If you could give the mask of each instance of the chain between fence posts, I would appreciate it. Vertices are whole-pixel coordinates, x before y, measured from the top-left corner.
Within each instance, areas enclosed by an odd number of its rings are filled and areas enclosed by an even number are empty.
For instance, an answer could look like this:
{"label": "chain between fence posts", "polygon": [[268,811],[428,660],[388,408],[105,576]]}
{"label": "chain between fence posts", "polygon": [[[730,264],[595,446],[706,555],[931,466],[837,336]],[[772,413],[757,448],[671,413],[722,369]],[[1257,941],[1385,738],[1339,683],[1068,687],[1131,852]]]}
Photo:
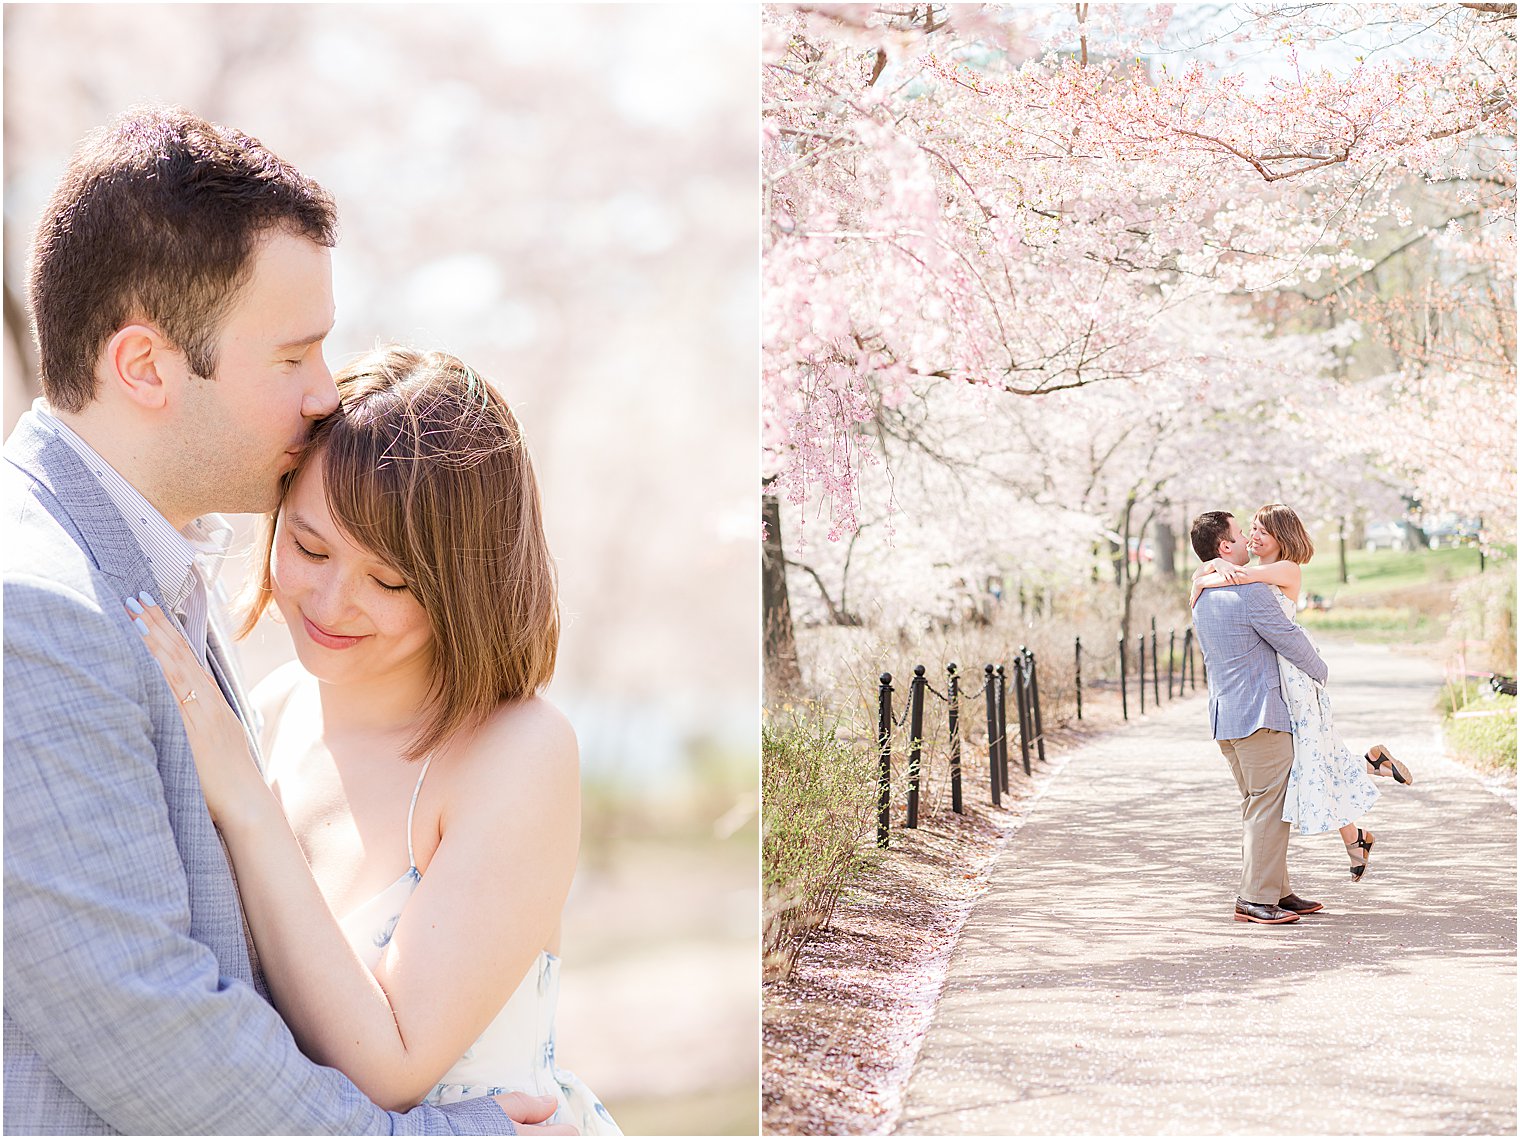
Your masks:
{"label": "chain between fence posts", "polygon": [[[1038,758],[1042,764],[1046,762],[1042,720],[1039,698],[1037,664],[1035,656],[1031,651],[1028,656],[1028,665],[1030,684],[1033,719]],[[1028,769],[1026,762],[1026,774]]]}
{"label": "chain between fence posts", "polygon": [[950,740],[950,771],[952,802],[952,810],[957,814],[964,814],[962,795],[961,774],[961,744],[959,726],[959,680],[955,665],[953,661],[947,666],[948,682],[947,693],[948,721]]}
{"label": "chain between fence posts", "polygon": [[880,675],[879,702],[879,728],[878,737],[880,752],[877,842],[878,846],[884,848],[888,846],[890,811],[891,730],[892,725],[891,704],[891,673],[885,672]]}
{"label": "chain between fence posts", "polygon": [[984,669],[985,679],[984,689],[985,695],[991,798],[993,807],[1000,806],[1001,794],[998,766],[996,689],[993,664],[987,664]]}
{"label": "chain between fence posts", "polygon": [[1137,636],[1137,651],[1138,670],[1137,674],[1139,698],[1139,713],[1144,716],[1146,710],[1145,697],[1146,678],[1145,673],[1145,636],[1143,632]]}
{"label": "chain between fence posts", "polygon": [[1127,667],[1125,653],[1125,638],[1122,632],[1118,636],[1118,654],[1121,688],[1121,699],[1123,719],[1127,721],[1128,717],[1127,688]]}
{"label": "chain between fence posts", "polygon": [[1174,699],[1173,683],[1176,653],[1176,644],[1175,627],[1169,629],[1168,687],[1168,700]]}
{"label": "chain between fence posts", "polygon": [[908,774],[908,804],[907,827],[914,830],[917,826],[920,790],[920,768],[922,744],[924,691],[926,685],[925,666],[915,665],[913,678],[910,684],[910,752]]}
{"label": "chain between fence posts", "polygon": [[1081,652],[1081,641],[1079,635],[1075,639],[1075,683],[1076,717],[1079,721],[1083,719],[1082,706]]}
{"label": "chain between fence posts", "polygon": [[1004,666],[1000,664],[996,668],[996,678],[998,717],[998,749],[1001,790],[1006,793],[1009,789],[1008,757],[1007,706],[1007,678]]}

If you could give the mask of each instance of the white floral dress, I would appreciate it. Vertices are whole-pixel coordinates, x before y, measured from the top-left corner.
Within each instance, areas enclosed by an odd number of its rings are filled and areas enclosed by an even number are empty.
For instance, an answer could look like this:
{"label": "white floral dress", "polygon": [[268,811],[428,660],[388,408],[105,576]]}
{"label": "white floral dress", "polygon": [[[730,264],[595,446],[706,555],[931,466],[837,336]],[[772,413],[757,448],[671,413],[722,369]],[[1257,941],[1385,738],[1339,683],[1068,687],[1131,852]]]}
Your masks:
{"label": "white floral dress", "polygon": [[[549,1122],[574,1125],[582,1135],[619,1135],[623,1134],[598,1098],[576,1076],[555,1066],[555,1014],[558,992],[559,958],[541,950],[514,993],[477,1040],[425,1098],[425,1102],[437,1105],[509,1091],[555,1096],[561,1105]],[[394,883],[342,919],[339,924],[352,947],[371,970],[376,967],[393,934],[404,907],[421,880],[412,847],[412,822],[418,795],[431,759],[425,762],[412,797],[407,820],[408,871]]]}
{"label": "white floral dress", "polygon": [[[1283,820],[1295,825],[1300,834],[1317,834],[1335,830],[1364,816],[1376,802],[1380,793],[1365,770],[1364,760],[1350,752],[1334,729],[1330,703],[1325,689],[1289,660],[1278,655],[1281,690],[1292,723],[1293,759],[1284,802]],[[1291,621],[1296,614],[1292,601],[1278,590],[1284,613]]]}

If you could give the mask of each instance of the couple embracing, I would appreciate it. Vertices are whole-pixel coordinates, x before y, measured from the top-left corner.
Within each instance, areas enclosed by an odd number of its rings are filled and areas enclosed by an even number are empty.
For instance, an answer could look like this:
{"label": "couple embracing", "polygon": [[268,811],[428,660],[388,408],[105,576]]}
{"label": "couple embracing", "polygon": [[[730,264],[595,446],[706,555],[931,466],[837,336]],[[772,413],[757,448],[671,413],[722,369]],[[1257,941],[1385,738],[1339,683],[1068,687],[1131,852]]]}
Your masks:
{"label": "couple embracing", "polygon": [[1361,881],[1376,839],[1356,824],[1380,796],[1368,774],[1390,776],[1403,785],[1413,781],[1408,768],[1378,744],[1359,759],[1348,750],[1335,730],[1325,686],[1329,671],[1307,635],[1293,620],[1301,584],[1301,568],[1313,555],[1313,543],[1295,511],[1275,502],[1262,507],[1253,518],[1250,535],[1243,535],[1233,516],[1220,510],[1203,513],[1191,525],[1190,542],[1203,564],[1194,577],[1192,597],[1194,628],[1205,659],[1212,733],[1234,776],[1242,796],[1243,870],[1234,911],[1235,921],[1284,925],[1323,908],[1323,904],[1298,897],[1288,884],[1287,841],[1294,825],[1305,835],[1337,829],[1346,847],[1352,881]]}
{"label": "couple embracing", "polygon": [[[473,369],[446,353],[381,347],[332,376],[322,354],[334,316],[330,260],[337,217],[326,191],[249,137],[178,110],[132,112],[85,142],[50,199],[31,254],[31,295],[44,394],[5,445],[4,1127],[7,1133],[617,1134],[590,1089],[553,1063],[560,913],[572,880],[579,834],[578,750],[569,723],[538,694],[552,676],[560,631],[556,587],[531,460],[513,411]],[[298,659],[245,693],[218,599],[216,563],[227,529],[217,511],[265,513],[241,632],[272,606],[290,630]]]}

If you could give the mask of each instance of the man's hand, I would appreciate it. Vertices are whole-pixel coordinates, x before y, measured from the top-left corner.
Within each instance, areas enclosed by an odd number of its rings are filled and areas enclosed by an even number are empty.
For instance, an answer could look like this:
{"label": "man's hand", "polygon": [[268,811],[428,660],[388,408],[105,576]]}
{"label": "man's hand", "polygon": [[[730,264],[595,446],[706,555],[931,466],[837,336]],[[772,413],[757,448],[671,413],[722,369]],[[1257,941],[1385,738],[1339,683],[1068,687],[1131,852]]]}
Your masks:
{"label": "man's hand", "polygon": [[573,1136],[581,1134],[576,1127],[566,1124],[550,1124],[543,1122],[553,1115],[559,1105],[556,1097],[532,1095],[516,1091],[499,1094],[493,1097],[502,1109],[513,1121],[519,1135],[548,1136]]}

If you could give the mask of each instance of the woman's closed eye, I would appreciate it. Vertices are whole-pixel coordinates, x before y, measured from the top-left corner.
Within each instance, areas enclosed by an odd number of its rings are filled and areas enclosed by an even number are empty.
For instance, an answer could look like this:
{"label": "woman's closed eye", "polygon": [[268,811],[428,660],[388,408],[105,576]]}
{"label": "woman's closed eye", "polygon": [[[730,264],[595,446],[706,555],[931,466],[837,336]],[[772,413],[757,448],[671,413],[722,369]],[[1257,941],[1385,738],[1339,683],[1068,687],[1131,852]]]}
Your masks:
{"label": "woman's closed eye", "polygon": [[322,562],[326,560],[327,555],[317,553],[307,548],[297,539],[292,537],[292,541],[298,552],[306,558],[314,562]]}

